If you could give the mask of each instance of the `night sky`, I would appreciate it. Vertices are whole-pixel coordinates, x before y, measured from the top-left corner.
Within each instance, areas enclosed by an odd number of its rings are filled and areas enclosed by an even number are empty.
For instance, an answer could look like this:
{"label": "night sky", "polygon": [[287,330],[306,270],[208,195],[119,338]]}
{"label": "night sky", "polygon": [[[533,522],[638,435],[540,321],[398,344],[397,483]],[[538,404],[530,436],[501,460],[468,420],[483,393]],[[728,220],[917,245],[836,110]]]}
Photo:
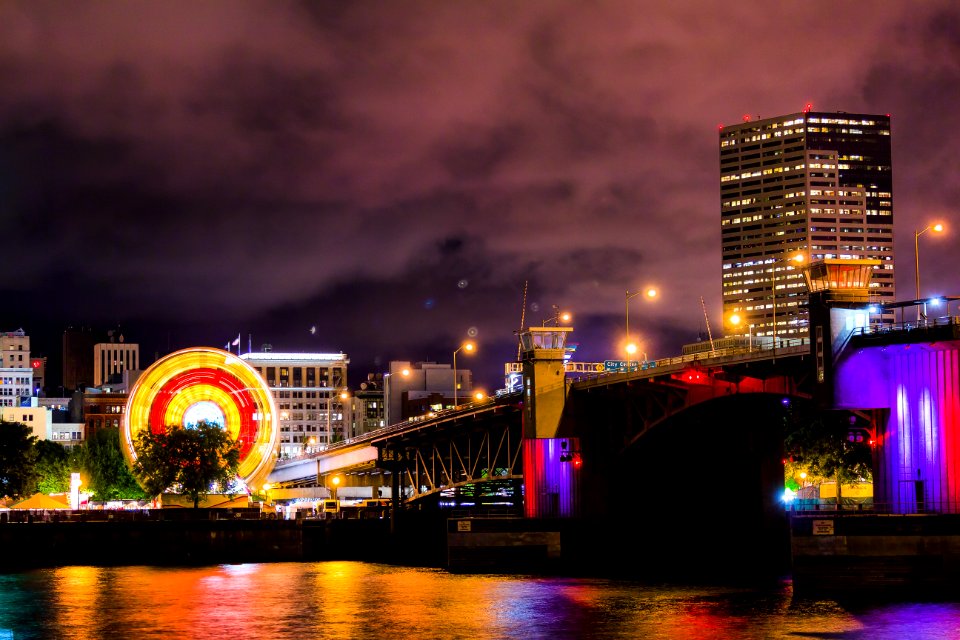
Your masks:
{"label": "night sky", "polygon": [[[613,357],[624,330],[624,292],[653,284],[663,289],[659,301],[631,300],[631,330],[641,332],[650,358],[674,354],[706,332],[702,296],[715,338],[721,330],[718,125],[800,111],[808,101],[817,110],[892,114],[898,299],[913,298],[913,232],[937,218],[956,228],[960,187],[960,5],[952,0],[915,2],[659,3],[623,2],[50,2],[5,0],[0,12],[0,330],[26,329],[37,352],[59,359],[60,334],[66,326],[120,327],[128,341],[140,342],[144,360],[187,345],[222,346],[239,334],[256,349],[346,352],[352,384],[395,359],[448,361],[462,339],[475,334],[480,352],[459,366],[472,368],[478,385],[500,387],[504,362],[515,358],[526,281],[526,323],[541,324],[557,305],[574,313],[576,360],[595,361]],[[959,294],[956,231],[920,238],[923,293]]]}

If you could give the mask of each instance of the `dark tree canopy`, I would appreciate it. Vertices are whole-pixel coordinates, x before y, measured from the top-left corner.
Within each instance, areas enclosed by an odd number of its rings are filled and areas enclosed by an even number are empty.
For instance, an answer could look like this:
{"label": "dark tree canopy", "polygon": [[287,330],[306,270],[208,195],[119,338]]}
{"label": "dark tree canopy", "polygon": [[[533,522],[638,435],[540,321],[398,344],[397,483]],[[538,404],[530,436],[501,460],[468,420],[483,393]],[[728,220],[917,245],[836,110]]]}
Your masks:
{"label": "dark tree canopy", "polygon": [[795,464],[805,468],[809,475],[834,480],[837,485],[837,502],[841,502],[841,485],[872,478],[872,451],[867,439],[851,439],[851,434],[860,428],[855,422],[851,422],[851,414],[840,411],[808,411],[792,412],[786,426],[785,450]]}
{"label": "dark tree canopy", "polygon": [[83,470],[86,489],[91,492],[93,499],[101,501],[123,499],[139,499],[146,497],[127,465],[120,448],[120,438],[118,429],[107,428],[99,430],[85,442],[79,454],[79,460]]}
{"label": "dark tree canopy", "polygon": [[136,444],[137,458],[134,467],[134,472],[147,494],[156,496],[173,487],[192,498],[196,509],[201,498],[211,492],[211,486],[218,485],[223,491],[236,477],[239,465],[239,449],[237,443],[218,425],[201,421],[194,427],[167,426],[165,433],[153,433],[148,430],[138,435]]}
{"label": "dark tree canopy", "polygon": [[8,422],[0,420],[0,497],[5,495],[26,497],[32,494],[36,485],[36,470],[35,465],[37,453],[35,446],[37,439],[33,434],[31,427],[18,422]]}
{"label": "dark tree canopy", "polygon": [[58,493],[67,493],[70,489],[70,475],[72,470],[78,470],[80,466],[76,455],[71,456],[70,452],[59,443],[47,440],[39,440],[35,446],[37,455],[36,460],[37,490],[45,494]]}

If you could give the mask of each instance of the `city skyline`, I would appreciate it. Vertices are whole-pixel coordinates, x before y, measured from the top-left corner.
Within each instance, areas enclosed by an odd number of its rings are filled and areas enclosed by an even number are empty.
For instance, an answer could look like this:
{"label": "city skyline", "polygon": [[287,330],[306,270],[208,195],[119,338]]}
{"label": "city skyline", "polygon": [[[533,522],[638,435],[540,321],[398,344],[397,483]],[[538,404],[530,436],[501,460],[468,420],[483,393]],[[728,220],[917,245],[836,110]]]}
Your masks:
{"label": "city skyline", "polygon": [[522,310],[526,324],[540,324],[556,304],[573,312],[578,360],[601,360],[616,353],[624,330],[624,293],[652,285],[662,291],[656,302],[630,300],[631,331],[639,332],[651,357],[673,354],[707,330],[699,299],[704,298],[714,336],[722,332],[717,126],[802,110],[891,114],[895,204],[894,246],[899,300],[912,296],[914,232],[937,220],[948,225],[944,235],[920,238],[922,284],[925,294],[958,294],[952,152],[960,121],[953,108],[960,86],[951,62],[960,54],[960,11],[950,2],[888,3],[870,8],[824,2],[782,3],[761,11],[749,6],[642,7],[624,1],[577,5],[490,3],[474,5],[194,4],[173,2],[154,5],[7,3],[0,7],[0,198],[5,265],[0,284],[0,330],[26,329],[35,351],[54,358],[66,326],[122,327],[148,364],[155,353],[198,345],[221,347],[236,336],[283,351],[346,352],[352,379],[386,369],[390,360],[445,361],[468,335],[480,344],[466,364],[484,387],[502,380],[502,363],[514,358]]}

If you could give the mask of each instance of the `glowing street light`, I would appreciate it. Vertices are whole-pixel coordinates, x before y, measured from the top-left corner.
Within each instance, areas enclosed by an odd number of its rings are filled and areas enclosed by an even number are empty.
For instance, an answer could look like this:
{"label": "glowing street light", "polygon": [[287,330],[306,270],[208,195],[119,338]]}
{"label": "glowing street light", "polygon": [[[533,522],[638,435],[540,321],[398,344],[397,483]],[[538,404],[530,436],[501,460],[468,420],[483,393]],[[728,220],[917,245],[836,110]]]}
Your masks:
{"label": "glowing street light", "polygon": [[338,475],[334,475],[331,479],[332,486],[331,491],[331,498],[336,501],[337,498],[337,489],[341,481],[341,479]]}
{"label": "glowing street light", "polygon": [[[633,342],[630,342],[625,345],[624,349],[628,356],[633,356],[639,352],[639,348],[637,344]],[[644,362],[648,360],[646,352],[642,352]]]}
{"label": "glowing street light", "polygon": [[[729,318],[729,323],[735,327],[739,327],[744,321],[738,313],[733,313]],[[748,352],[752,352],[752,330],[755,325],[753,324],[748,324]]]}
{"label": "glowing street light", "polygon": [[[326,406],[327,422],[326,427],[328,442],[332,442],[332,420],[332,414],[334,406],[334,400],[338,398],[341,402],[349,398],[349,392],[347,388],[342,388],[338,393],[334,393],[332,390],[328,393]],[[341,411],[340,421],[344,431],[343,435],[345,439],[348,437],[346,422]]]}
{"label": "glowing street light", "polygon": [[802,264],[805,260],[804,254],[797,254],[789,257],[782,257],[773,261],[771,280],[773,314],[773,356],[775,360],[778,336],[777,317],[777,294],[776,290],[777,272],[777,265],[781,264],[785,265],[785,270],[792,266],[790,263]]}
{"label": "glowing street light", "polygon": [[[651,301],[658,296],[658,290],[652,287],[647,288],[639,291],[631,292],[628,289],[625,293],[625,316],[627,349],[628,353],[636,353],[637,349],[636,344],[631,341],[629,327],[629,301],[633,298],[642,295]],[[630,349],[631,345],[633,348],[632,352]]]}
{"label": "glowing street light", "polygon": [[456,356],[461,350],[469,354],[476,352],[476,344],[471,341],[466,341],[453,352],[453,375],[454,397],[454,408],[458,407],[458,390],[459,384],[457,376],[457,369]]}
{"label": "glowing street light", "polygon": [[561,322],[565,324],[569,323],[572,319],[572,314],[568,311],[561,312],[558,305],[551,305],[555,315],[542,321],[542,326],[547,326],[547,322],[551,322],[556,326],[560,326]]}
{"label": "glowing street light", "polygon": [[[920,231],[915,231],[915,270],[916,292],[916,299],[919,300],[921,295],[920,290],[919,259],[919,237],[928,231],[932,231],[936,233],[940,233],[944,231],[944,225],[939,223],[929,225]],[[925,319],[925,308],[921,311],[918,306],[918,321],[919,321],[921,313]]]}

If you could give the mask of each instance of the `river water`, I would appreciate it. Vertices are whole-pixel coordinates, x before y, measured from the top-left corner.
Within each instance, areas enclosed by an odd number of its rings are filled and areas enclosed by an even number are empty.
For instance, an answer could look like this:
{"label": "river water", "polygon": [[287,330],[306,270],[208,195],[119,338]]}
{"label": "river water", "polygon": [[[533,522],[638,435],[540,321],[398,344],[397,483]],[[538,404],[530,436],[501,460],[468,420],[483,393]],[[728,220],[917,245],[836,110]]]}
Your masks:
{"label": "river water", "polygon": [[892,639],[960,638],[960,603],[902,602],[849,609],[832,600],[794,599],[789,583],[767,590],[656,585],[610,580],[503,575],[459,575],[436,569],[413,568],[358,562],[320,562],[228,565],[195,568],[121,567],[66,567],[0,575],[0,638],[74,638],[79,639],[180,638],[309,638],[422,640],[431,638],[538,639],[584,638],[747,639]]}

